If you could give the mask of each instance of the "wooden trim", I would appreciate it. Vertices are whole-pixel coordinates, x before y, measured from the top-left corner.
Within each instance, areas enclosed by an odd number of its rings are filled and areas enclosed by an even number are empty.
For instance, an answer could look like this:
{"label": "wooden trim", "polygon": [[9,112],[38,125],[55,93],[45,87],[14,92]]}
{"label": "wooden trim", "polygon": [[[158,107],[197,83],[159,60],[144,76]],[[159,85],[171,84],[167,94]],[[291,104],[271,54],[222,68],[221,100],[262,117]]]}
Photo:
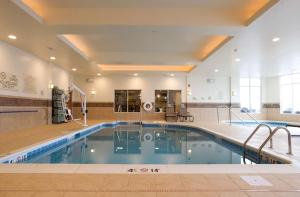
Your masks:
{"label": "wooden trim", "polygon": [[4,106],[9,107],[7,106],[22,107],[28,106],[33,107],[51,107],[52,105],[52,101],[47,99],[28,98],[22,97],[16,97],[0,96],[0,106]]}
{"label": "wooden trim", "polygon": [[29,113],[38,112],[38,110],[15,110],[11,111],[0,111],[0,114],[4,114],[19,113]]}
{"label": "wooden trim", "polygon": [[230,103],[232,104],[228,103],[187,103],[186,106],[187,104],[187,108],[215,108],[221,105],[225,105],[229,107],[230,106],[235,108],[239,108],[240,106],[240,104],[238,103]]}
{"label": "wooden trim", "polygon": [[280,103],[264,103],[263,106],[263,108],[280,108]]}
{"label": "wooden trim", "polygon": [[[114,105],[114,103],[112,102],[87,102],[87,107],[113,107]],[[81,103],[79,102],[73,102],[73,107],[81,107]]]}

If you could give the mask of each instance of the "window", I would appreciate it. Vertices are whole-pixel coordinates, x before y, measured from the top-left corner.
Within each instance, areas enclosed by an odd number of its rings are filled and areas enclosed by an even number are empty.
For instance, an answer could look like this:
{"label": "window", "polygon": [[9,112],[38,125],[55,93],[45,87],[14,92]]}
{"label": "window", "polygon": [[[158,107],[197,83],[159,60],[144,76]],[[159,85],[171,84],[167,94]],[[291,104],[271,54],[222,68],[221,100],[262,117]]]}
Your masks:
{"label": "window", "polygon": [[166,112],[167,103],[167,99],[168,91],[166,90],[155,90],[155,112]]}
{"label": "window", "polygon": [[166,112],[167,105],[168,106],[174,107],[174,111],[177,112],[179,112],[181,103],[181,90],[155,90],[155,112]]}
{"label": "window", "polygon": [[141,100],[141,90],[115,90],[115,104],[114,111],[117,112],[140,112]]}
{"label": "window", "polygon": [[242,110],[248,112],[259,113],[261,108],[261,80],[258,78],[241,78],[240,81],[240,101]]}
{"label": "window", "polygon": [[280,99],[281,113],[289,113],[300,114],[300,74],[290,74],[292,75],[288,75],[280,77]]}

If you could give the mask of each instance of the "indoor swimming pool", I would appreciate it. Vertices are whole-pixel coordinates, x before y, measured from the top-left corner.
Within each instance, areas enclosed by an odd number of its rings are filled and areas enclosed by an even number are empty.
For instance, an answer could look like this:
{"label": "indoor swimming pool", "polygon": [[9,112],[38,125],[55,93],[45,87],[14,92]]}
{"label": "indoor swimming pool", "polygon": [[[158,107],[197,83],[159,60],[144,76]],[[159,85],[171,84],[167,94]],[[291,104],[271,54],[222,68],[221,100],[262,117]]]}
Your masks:
{"label": "indoor swimming pool", "polygon": [[[257,154],[252,150],[247,149],[247,158],[243,158],[243,147],[226,139],[220,137],[202,129],[191,127],[175,125],[145,124],[131,124],[118,122],[116,123],[110,123],[100,124],[57,139],[17,153],[0,158],[0,162],[5,163],[57,163],[80,164],[249,164],[256,163]],[[277,159],[272,161],[272,163],[285,163]],[[265,160],[261,163],[271,163]]]}

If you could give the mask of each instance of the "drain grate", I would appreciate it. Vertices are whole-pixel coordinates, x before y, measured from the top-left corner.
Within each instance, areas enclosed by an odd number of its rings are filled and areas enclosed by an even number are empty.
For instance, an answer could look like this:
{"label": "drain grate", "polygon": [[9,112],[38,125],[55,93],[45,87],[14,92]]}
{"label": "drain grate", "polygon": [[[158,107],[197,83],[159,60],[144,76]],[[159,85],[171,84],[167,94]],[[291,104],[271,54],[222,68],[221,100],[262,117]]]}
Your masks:
{"label": "drain grate", "polygon": [[264,178],[260,176],[240,176],[242,180],[243,180],[247,183],[252,186],[272,186],[272,185],[269,181]]}

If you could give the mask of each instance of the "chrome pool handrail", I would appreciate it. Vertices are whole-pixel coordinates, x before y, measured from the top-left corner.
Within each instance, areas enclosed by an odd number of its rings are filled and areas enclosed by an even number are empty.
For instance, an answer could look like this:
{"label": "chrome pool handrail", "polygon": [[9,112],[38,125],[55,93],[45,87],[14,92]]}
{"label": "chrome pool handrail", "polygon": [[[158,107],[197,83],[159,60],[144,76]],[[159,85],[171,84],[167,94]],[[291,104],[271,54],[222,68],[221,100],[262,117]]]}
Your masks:
{"label": "chrome pool handrail", "polygon": [[[258,125],[248,137],[244,143],[243,146],[244,156],[246,153],[246,146],[249,141],[262,126],[263,128],[263,126],[268,128],[269,132],[269,137],[272,133],[272,130],[270,126],[266,124],[261,123],[261,124]],[[273,148],[273,141],[271,136],[270,141],[270,148]]]}
{"label": "chrome pool handrail", "polygon": [[270,139],[272,139],[273,136],[277,131],[282,129],[286,131],[288,136],[288,153],[286,153],[292,155],[292,150],[291,139],[291,135],[289,130],[285,127],[276,127],[268,137],[262,144],[259,148],[257,155],[257,159],[259,164],[260,162],[260,158],[261,152],[263,148]]}
{"label": "chrome pool handrail", "polygon": [[[230,113],[231,113],[240,120],[243,124],[244,126],[245,124],[245,123],[243,119],[233,111],[232,111],[231,107],[229,107],[226,105],[220,105],[216,107],[217,111],[218,124],[220,123],[219,108],[222,108],[220,107],[224,108],[224,107],[228,109]],[[230,126],[232,122],[231,114],[230,117]]]}
{"label": "chrome pool handrail", "polygon": [[258,124],[262,124],[257,120],[252,116],[252,114],[251,116],[249,112],[243,112],[245,113],[253,120]]}

